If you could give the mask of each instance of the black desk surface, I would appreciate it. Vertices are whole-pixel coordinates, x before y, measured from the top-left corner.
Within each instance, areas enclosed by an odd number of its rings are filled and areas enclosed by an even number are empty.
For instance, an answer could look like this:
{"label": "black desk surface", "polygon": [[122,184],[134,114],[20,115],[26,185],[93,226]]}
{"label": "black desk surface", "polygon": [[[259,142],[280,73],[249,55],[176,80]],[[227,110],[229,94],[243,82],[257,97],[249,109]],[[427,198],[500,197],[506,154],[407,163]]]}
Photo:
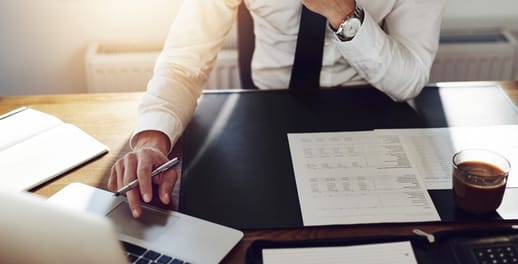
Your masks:
{"label": "black desk surface", "polygon": [[[312,95],[295,95],[286,90],[205,92],[193,117],[182,138],[184,152],[179,207],[181,212],[240,229],[286,228],[303,226],[288,142],[287,134],[297,132],[352,131],[386,128],[417,128],[474,125],[518,124],[518,116],[515,106],[498,87],[455,87],[441,88],[433,86],[426,87],[417,99],[409,104],[395,102],[374,88],[364,86],[335,89],[323,89]],[[466,216],[459,214],[451,204],[450,190],[429,191],[443,221],[470,220]],[[488,218],[500,218],[496,213]],[[463,104],[467,99],[469,104]]]}

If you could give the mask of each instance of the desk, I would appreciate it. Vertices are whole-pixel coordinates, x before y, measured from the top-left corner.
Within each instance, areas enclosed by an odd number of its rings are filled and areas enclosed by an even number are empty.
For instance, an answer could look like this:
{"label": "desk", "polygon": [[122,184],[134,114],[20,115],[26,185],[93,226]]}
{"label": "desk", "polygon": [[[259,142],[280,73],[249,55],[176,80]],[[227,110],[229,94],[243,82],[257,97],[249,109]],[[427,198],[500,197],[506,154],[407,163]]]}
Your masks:
{"label": "desk", "polygon": [[[79,182],[105,189],[107,180],[107,176],[114,161],[129,151],[128,140],[136,120],[136,109],[143,93],[118,93],[114,94],[85,94],[63,95],[0,97],[0,114],[21,106],[29,106],[35,109],[52,114],[69,123],[73,123],[105,144],[110,147],[110,152],[106,155],[66,174],[34,190],[35,193],[48,197],[58,191],[71,182]],[[223,263],[243,263],[246,250],[252,241],[259,239],[284,240],[295,240],[324,238],[357,237],[380,235],[410,235],[413,228],[418,228],[428,232],[435,232],[455,228],[487,227],[489,223],[476,221],[467,223],[414,223],[336,226],[277,229],[269,229],[245,231],[245,237],[225,259]],[[518,106],[518,82],[498,82],[498,83]],[[490,224],[495,226],[508,225],[518,225],[518,221],[502,221]],[[439,85],[446,86],[464,85],[468,86],[483,84],[478,82],[476,83],[445,83]]]}

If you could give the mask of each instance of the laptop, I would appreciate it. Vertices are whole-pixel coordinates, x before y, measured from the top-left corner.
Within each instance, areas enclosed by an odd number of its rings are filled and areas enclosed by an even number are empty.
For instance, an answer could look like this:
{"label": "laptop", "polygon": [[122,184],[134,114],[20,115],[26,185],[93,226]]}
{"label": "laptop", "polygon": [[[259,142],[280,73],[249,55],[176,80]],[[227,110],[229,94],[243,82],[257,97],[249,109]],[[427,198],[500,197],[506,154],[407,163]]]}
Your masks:
{"label": "laptop", "polygon": [[[157,263],[219,263],[237,243],[242,239],[243,235],[241,231],[177,212],[163,210],[147,206],[143,206],[143,215],[138,220],[132,217],[125,197],[121,196],[116,197],[110,192],[79,183],[72,183],[48,199],[43,201],[26,192],[4,192],[0,194],[2,215],[7,215],[0,220],[1,235],[0,240],[0,258],[7,263],[78,263],[128,263],[128,261],[136,263],[143,258],[150,259]],[[42,254],[43,259],[36,258],[37,254]]]}

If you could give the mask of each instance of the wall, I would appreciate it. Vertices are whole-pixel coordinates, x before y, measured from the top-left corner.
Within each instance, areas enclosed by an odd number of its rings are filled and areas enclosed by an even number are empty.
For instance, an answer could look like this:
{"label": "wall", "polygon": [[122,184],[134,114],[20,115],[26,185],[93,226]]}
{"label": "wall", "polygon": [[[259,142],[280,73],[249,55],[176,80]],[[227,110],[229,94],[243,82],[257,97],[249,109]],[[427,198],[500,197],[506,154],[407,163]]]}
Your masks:
{"label": "wall", "polygon": [[516,4],[516,0],[493,0],[489,1],[485,0],[447,0],[447,5],[444,16],[443,23],[443,28],[499,28],[506,27],[518,31],[518,5]]}
{"label": "wall", "polygon": [[[0,38],[3,42],[0,46],[0,96],[12,95],[86,92],[84,70],[84,53],[90,42],[98,41],[104,43],[136,43],[154,45],[161,45],[182,0],[5,0],[0,2]],[[449,0],[444,21],[444,28],[472,27],[483,28],[500,27],[511,24],[518,32],[518,7],[513,0]]]}
{"label": "wall", "polygon": [[0,4],[0,38],[3,42],[0,46],[0,95],[29,94],[64,93],[68,92],[73,93],[86,91],[84,72],[84,54],[88,44],[94,41],[124,43],[162,43],[180,4],[180,0],[1,0]]}

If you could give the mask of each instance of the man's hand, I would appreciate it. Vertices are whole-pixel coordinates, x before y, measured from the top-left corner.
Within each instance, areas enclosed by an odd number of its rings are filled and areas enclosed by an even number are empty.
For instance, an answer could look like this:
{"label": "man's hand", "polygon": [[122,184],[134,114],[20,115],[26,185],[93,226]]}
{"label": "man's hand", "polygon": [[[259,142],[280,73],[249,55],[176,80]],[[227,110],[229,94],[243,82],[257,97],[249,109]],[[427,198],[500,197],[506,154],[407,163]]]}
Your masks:
{"label": "man's hand", "polygon": [[348,16],[353,13],[355,6],[355,0],[301,0],[304,5],[310,10],[323,16],[327,18],[333,29],[337,29],[343,20]]}
{"label": "man's hand", "polygon": [[136,137],[134,149],[116,162],[112,167],[107,187],[111,191],[115,191],[137,178],[140,185],[126,193],[129,205],[133,216],[137,218],[142,214],[140,196],[145,203],[151,202],[153,196],[152,189],[152,182],[158,185],[158,194],[162,203],[169,204],[170,200],[170,195],[178,177],[175,169],[169,170],[151,179],[151,174],[152,170],[166,162],[168,160],[167,155],[169,148],[169,139],[163,133],[155,131],[147,131],[139,133]]}

